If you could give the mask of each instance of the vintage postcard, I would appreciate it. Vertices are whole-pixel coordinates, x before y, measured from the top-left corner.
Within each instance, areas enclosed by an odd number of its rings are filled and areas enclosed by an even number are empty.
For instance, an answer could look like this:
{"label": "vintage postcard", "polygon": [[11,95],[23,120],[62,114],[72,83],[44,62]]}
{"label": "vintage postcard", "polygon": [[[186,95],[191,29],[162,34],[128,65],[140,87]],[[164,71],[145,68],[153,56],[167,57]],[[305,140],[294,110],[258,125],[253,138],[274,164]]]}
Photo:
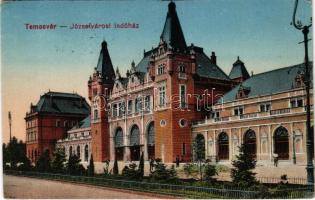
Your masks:
{"label": "vintage postcard", "polygon": [[47,198],[62,199],[126,199],[181,198],[188,199],[207,198],[249,199],[272,198],[312,198],[314,190],[313,49],[312,0],[246,0],[120,1],[1,1],[1,64],[3,198],[40,199]]}

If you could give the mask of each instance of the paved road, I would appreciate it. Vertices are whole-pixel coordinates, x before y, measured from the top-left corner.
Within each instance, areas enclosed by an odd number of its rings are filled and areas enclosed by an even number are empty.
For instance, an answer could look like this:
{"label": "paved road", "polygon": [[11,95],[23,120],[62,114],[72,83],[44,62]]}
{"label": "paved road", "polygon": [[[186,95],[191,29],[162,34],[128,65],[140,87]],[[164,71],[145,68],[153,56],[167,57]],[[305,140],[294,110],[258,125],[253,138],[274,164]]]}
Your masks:
{"label": "paved road", "polygon": [[7,198],[57,198],[86,198],[125,199],[133,199],[158,198],[157,196],[153,196],[148,194],[132,192],[121,190],[106,188],[82,185],[62,182],[30,178],[5,175],[3,176],[4,182],[4,197]]}

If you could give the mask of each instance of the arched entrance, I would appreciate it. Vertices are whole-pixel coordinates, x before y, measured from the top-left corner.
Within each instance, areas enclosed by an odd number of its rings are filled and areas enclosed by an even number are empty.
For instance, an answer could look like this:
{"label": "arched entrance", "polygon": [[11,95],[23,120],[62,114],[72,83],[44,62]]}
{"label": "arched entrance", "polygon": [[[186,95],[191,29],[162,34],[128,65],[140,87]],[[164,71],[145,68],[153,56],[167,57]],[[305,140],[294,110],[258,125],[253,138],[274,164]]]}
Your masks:
{"label": "arched entrance", "polygon": [[289,137],[287,129],[281,126],[275,130],[274,137],[274,153],[277,154],[278,154],[278,159],[281,160],[288,160],[289,158]]}
{"label": "arched entrance", "polygon": [[123,142],[123,132],[121,127],[118,127],[116,130],[114,139],[115,147],[115,158],[118,160],[123,160],[124,151]]}
{"label": "arched entrance", "polygon": [[130,136],[130,149],[131,161],[136,161],[140,160],[140,133],[139,129],[137,125],[133,125],[131,129]]}
{"label": "arched entrance", "polygon": [[221,160],[228,160],[229,158],[229,138],[227,134],[228,133],[222,132],[221,132],[218,137],[218,159]]}
{"label": "arched entrance", "polygon": [[147,130],[147,145],[148,159],[155,159],[155,137],[154,126],[154,122],[150,122],[150,123]]}
{"label": "arched entrance", "polygon": [[244,135],[244,141],[245,151],[250,154],[253,158],[256,158],[256,150],[257,152],[256,143],[256,135],[254,131],[250,129],[250,130],[247,131]]}
{"label": "arched entrance", "polygon": [[200,161],[204,159],[205,159],[205,139],[203,135],[201,134],[197,134],[197,136],[195,137],[193,146],[194,150],[194,161]]}

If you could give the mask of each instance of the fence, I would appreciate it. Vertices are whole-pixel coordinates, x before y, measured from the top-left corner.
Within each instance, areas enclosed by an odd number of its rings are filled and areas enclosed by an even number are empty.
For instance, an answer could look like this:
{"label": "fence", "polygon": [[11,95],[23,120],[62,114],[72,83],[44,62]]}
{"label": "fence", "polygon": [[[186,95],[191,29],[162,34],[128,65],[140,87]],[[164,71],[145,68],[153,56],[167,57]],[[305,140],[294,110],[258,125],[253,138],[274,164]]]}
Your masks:
{"label": "fence", "polygon": [[[282,178],[274,177],[256,177],[257,181],[261,182],[262,183],[279,183],[284,180],[280,179]],[[287,180],[286,181],[291,184],[298,184],[302,185],[302,184],[306,185],[307,184],[307,180],[304,178],[298,178],[294,177],[296,178],[287,178]]]}
{"label": "fence", "polygon": [[148,182],[134,181],[123,180],[108,178],[89,177],[83,176],[74,176],[62,174],[41,173],[37,172],[26,172],[9,170],[4,172],[6,174],[38,178],[54,180],[58,180],[70,182],[81,183],[106,187],[125,189],[153,193],[171,195],[184,197],[189,198],[235,198],[239,199],[250,198],[250,199],[257,198],[262,198],[266,197],[273,198],[301,198],[312,197],[313,193],[313,188],[309,187],[293,188],[289,190],[275,190],[267,194],[266,191],[250,191],[246,190],[247,188],[242,189],[224,188],[225,189],[219,188],[201,187],[186,185],[165,184]]}

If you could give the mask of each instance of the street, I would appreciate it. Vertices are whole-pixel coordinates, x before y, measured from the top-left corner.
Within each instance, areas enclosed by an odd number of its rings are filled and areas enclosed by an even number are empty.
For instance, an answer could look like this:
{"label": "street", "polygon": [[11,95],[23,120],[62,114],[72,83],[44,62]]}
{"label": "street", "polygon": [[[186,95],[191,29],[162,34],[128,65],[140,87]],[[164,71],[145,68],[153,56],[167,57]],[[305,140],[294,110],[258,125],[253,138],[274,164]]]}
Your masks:
{"label": "street", "polygon": [[7,175],[3,175],[4,183],[4,198],[17,198],[22,199],[33,198],[39,198],[44,199],[51,198],[70,198],[74,199],[79,198],[87,198],[118,199],[132,199],[161,198],[161,196],[153,196],[153,195],[136,192],[115,189],[107,188],[96,187],[92,186],[75,184],[63,182],[30,178],[13,176]]}

